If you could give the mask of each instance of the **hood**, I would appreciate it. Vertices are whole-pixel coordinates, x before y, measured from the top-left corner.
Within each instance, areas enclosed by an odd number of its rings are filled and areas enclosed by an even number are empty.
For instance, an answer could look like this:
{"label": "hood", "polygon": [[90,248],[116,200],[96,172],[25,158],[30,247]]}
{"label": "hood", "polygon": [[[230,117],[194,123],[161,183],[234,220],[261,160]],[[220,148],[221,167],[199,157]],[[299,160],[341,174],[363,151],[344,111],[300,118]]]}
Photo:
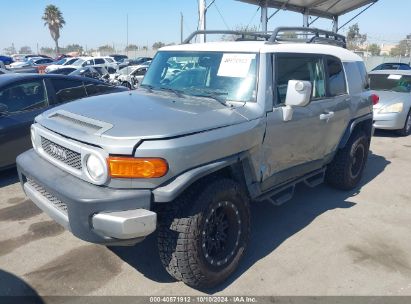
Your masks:
{"label": "hood", "polygon": [[86,142],[103,146],[105,141],[122,139],[135,145],[139,141],[145,139],[159,139],[185,135],[245,122],[246,118],[238,113],[234,107],[227,107],[212,99],[191,97],[177,97],[174,93],[164,92],[149,93],[144,90],[140,90],[96,96],[65,104],[50,110],[37,117],[36,121],[45,127],[64,135]]}
{"label": "hood", "polygon": [[376,90],[372,92],[379,96],[379,103],[373,107],[375,108],[373,109],[379,109],[383,107],[384,106],[400,102],[408,102],[406,101],[410,99],[410,93],[397,92],[391,91],[376,91]]}

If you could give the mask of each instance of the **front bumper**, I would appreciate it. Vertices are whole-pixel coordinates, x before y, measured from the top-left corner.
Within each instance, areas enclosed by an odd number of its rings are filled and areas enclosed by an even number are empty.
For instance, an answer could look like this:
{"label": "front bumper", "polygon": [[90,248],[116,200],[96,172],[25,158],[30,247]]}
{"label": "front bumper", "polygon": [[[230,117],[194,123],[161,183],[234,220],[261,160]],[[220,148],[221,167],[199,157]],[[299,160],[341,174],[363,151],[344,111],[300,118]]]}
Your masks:
{"label": "front bumper", "polygon": [[92,243],[116,245],[129,245],[137,243],[156,229],[156,213],[150,211],[152,194],[150,190],[129,189],[115,189],[91,184],[61,170],[42,158],[34,150],[30,150],[17,157],[17,166],[19,177],[26,195],[40,208],[52,218],[81,239]]}
{"label": "front bumper", "polygon": [[401,129],[404,127],[407,116],[407,113],[392,113],[380,114],[376,112],[374,114],[374,126],[376,129],[397,130]]}

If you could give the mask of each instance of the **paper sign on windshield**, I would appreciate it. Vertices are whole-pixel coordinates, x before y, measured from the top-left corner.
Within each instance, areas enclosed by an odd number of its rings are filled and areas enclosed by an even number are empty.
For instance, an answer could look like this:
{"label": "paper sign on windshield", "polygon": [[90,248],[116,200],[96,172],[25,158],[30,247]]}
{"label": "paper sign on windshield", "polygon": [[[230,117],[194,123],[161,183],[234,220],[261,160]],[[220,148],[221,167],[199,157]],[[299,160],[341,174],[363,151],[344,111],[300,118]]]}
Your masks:
{"label": "paper sign on windshield", "polygon": [[254,59],[256,55],[254,54],[235,54],[229,53],[231,54],[223,54],[223,56],[218,71],[217,76],[234,77],[246,77],[249,71],[252,59]]}
{"label": "paper sign on windshield", "polygon": [[388,79],[393,80],[400,80],[402,77],[402,75],[397,75],[391,74],[393,75],[390,75],[389,74]]}

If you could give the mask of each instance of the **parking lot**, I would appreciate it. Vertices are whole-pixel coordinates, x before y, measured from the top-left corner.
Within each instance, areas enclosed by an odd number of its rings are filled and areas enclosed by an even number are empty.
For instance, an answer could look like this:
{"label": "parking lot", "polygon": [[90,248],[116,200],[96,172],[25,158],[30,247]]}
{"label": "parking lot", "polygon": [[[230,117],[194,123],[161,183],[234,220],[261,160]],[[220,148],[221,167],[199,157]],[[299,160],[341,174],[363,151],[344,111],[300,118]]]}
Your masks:
{"label": "parking lot", "polygon": [[411,295],[411,207],[411,137],[399,137],[387,132],[379,132],[373,139],[368,165],[361,187],[351,192],[342,192],[323,186],[312,189],[300,189],[294,199],[281,207],[260,203],[252,205],[252,239],[248,251],[239,268],[229,280],[217,289],[200,292],[170,278],[161,265],[156,248],[155,236],[134,247],[107,248],[80,241],[50,219],[25,197],[18,182],[15,169],[0,173],[0,280],[2,284],[0,294],[28,295],[194,295],[204,293],[219,295],[382,295]]}

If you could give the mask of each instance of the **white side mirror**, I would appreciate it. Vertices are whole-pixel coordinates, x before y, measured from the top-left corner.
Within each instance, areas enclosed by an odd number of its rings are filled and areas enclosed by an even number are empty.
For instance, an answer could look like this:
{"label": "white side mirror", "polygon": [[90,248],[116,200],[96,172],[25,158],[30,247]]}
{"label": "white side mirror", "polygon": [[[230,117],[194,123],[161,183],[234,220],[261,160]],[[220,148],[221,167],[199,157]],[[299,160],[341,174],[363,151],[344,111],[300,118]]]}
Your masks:
{"label": "white side mirror", "polygon": [[285,102],[285,106],[282,108],[283,112],[283,121],[291,121],[293,114],[293,107],[302,107],[306,106],[310,102],[312,87],[311,83],[307,81],[294,80],[290,80],[288,83],[287,93]]}
{"label": "white side mirror", "polygon": [[307,105],[310,101],[312,87],[311,83],[307,81],[291,80],[288,83],[287,93],[286,98],[285,104],[291,106],[296,106],[303,107]]}

